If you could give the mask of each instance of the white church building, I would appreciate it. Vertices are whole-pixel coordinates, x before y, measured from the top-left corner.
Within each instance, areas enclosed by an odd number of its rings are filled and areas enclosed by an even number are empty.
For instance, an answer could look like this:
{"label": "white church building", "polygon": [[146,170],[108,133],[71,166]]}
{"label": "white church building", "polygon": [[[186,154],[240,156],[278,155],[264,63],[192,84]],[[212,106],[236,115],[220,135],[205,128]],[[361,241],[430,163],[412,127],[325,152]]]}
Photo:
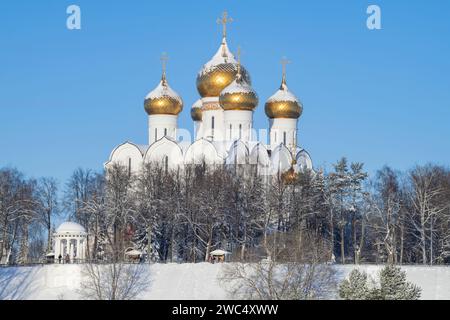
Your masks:
{"label": "white church building", "polygon": [[163,59],[163,70],[160,82],[145,98],[144,107],[148,117],[148,144],[144,145],[127,142],[115,147],[105,165],[106,169],[114,163],[125,165],[133,172],[139,171],[144,163],[156,162],[171,170],[192,164],[225,164],[256,165],[260,174],[271,175],[290,170],[300,171],[313,168],[310,156],[306,150],[299,146],[298,137],[298,121],[303,111],[303,104],[287,87],[285,64],[283,64],[282,82],[279,88],[265,103],[265,112],[268,118],[269,127],[268,140],[264,142],[258,141],[253,126],[253,115],[258,109],[259,99],[251,84],[250,74],[240,62],[240,57],[235,58],[227,44],[226,24],[230,21],[225,12],[220,21],[223,25],[223,37],[217,52],[198,72],[196,84],[200,99],[194,103],[190,111],[194,126],[194,141],[182,141],[179,137],[178,116],[183,110],[183,99],[169,85],[166,74],[165,59]]}

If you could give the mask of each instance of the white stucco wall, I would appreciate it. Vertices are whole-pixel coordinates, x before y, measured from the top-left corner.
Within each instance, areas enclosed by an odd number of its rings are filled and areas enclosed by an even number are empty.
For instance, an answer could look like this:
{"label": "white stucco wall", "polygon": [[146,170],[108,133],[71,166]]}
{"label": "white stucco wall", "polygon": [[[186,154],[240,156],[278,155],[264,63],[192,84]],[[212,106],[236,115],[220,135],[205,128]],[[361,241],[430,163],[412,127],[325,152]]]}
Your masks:
{"label": "white stucco wall", "polygon": [[165,136],[176,139],[177,121],[178,116],[174,115],[151,115],[148,117],[149,121],[149,144],[151,144]]}
{"label": "white stucco wall", "polygon": [[[269,119],[270,129],[270,144],[273,150],[278,144],[283,143],[291,150],[296,145],[297,127],[297,119],[288,119],[281,118],[277,119]],[[283,137],[286,136],[286,139]]]}
{"label": "white stucco wall", "polygon": [[132,172],[137,172],[142,169],[143,160],[143,156],[140,149],[134,144],[127,142],[115,148],[110,157],[110,161],[105,165],[106,168],[110,167],[113,163],[117,163],[123,166],[130,168]]}
{"label": "white stucco wall", "polygon": [[252,137],[251,138],[253,115],[253,111],[245,111],[229,110],[224,112],[224,123],[225,133],[224,133],[226,140],[233,140],[240,139],[244,141],[250,141]]}

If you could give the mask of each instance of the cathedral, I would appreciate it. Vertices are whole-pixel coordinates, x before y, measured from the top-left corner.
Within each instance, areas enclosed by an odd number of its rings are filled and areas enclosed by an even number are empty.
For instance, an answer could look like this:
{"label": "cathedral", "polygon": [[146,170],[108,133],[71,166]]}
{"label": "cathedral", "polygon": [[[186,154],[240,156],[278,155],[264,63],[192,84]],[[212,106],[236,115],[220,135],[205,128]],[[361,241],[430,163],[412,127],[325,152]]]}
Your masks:
{"label": "cathedral", "polygon": [[114,163],[126,166],[132,172],[138,172],[144,163],[155,162],[169,169],[176,169],[185,166],[205,163],[209,165],[255,165],[259,174],[269,175],[313,169],[311,157],[306,150],[299,146],[297,139],[298,133],[298,121],[302,114],[303,106],[299,99],[288,88],[286,77],[286,65],[287,61],[283,60],[283,70],[280,88],[264,103],[269,125],[268,141],[258,141],[253,124],[253,114],[257,109],[259,101],[257,93],[252,89],[250,74],[241,63],[239,52],[236,58],[230,50],[227,43],[227,25],[231,20],[226,13],[217,21],[223,25],[222,39],[218,51],[200,70],[197,76],[196,85],[200,98],[192,106],[190,111],[194,127],[194,139],[187,141],[179,136],[178,116],[183,110],[183,100],[170,85],[166,73],[165,58],[163,58],[163,68],[160,83],[145,97],[144,108],[148,116],[148,144],[144,145],[126,142],[118,146],[114,149],[105,165],[106,170]]}

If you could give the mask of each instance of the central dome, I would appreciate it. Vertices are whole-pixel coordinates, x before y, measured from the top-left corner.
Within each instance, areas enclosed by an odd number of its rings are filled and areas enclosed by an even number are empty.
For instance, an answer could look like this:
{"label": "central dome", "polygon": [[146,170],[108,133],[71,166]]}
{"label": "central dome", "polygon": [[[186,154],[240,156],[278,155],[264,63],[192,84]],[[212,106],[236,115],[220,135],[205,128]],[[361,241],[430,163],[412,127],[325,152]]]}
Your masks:
{"label": "central dome", "polygon": [[[224,36],[220,48],[211,60],[205,64],[198,74],[197,79],[197,89],[202,98],[209,97],[218,97],[222,91],[234,81],[238,72],[238,64],[233,55],[230,51],[227,45],[226,39]],[[250,76],[246,70],[241,65],[241,70],[242,78],[246,83],[251,84]]]}

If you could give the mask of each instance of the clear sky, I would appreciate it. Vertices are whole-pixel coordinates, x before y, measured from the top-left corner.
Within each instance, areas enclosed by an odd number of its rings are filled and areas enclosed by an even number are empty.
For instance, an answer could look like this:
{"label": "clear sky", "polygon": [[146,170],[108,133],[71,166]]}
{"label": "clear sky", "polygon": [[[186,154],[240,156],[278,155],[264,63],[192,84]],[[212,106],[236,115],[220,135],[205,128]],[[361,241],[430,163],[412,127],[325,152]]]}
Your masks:
{"label": "clear sky", "polygon": [[[281,75],[280,58],[286,56],[293,62],[288,67],[288,86],[304,103],[304,113],[299,123],[299,141],[311,154],[316,166],[328,166],[342,156],[365,163],[368,170],[373,171],[387,164],[401,170],[429,162],[448,165],[450,160],[450,2],[446,0],[425,1],[377,0],[259,1],[253,0],[132,1],[52,0],[46,1],[2,0],[0,4],[0,166],[14,166],[31,176],[53,176],[63,182],[78,166],[100,170],[115,146],[127,140],[142,144],[147,143],[147,118],[143,108],[144,97],[160,80],[160,54],[165,51],[169,54],[168,75],[169,84],[184,98],[185,106],[179,120],[179,126],[192,129],[193,124],[189,114],[191,104],[198,99],[195,83],[196,74],[218,49],[222,33],[215,21],[226,8],[234,21],[229,27],[228,40],[232,51],[242,46],[242,61],[251,74],[254,86],[261,99],[254,116],[255,128],[264,128],[269,125],[264,112],[264,102],[279,87]],[[366,26],[366,10],[369,4],[378,4],[382,11],[382,30],[369,31]],[[82,14],[82,29],[70,31],[66,27],[66,8],[71,4],[80,5]]]}

